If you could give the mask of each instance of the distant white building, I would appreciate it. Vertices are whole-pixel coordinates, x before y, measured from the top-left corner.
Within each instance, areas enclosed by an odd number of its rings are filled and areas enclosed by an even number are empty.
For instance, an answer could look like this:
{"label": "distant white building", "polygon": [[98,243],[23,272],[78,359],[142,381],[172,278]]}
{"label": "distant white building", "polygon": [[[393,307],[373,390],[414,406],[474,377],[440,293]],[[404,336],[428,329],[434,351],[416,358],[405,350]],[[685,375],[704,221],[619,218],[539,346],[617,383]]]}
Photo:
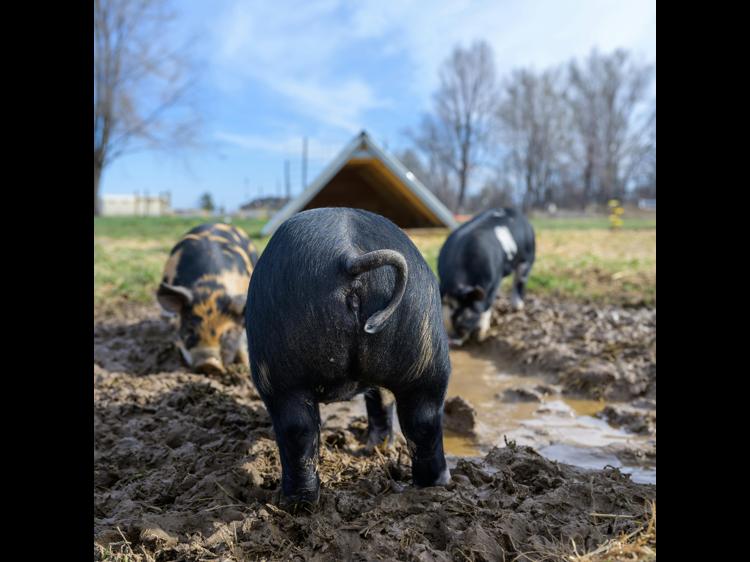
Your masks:
{"label": "distant white building", "polygon": [[161,216],[171,214],[170,200],[169,195],[152,196],[133,194],[110,194],[101,196],[101,211],[103,216]]}

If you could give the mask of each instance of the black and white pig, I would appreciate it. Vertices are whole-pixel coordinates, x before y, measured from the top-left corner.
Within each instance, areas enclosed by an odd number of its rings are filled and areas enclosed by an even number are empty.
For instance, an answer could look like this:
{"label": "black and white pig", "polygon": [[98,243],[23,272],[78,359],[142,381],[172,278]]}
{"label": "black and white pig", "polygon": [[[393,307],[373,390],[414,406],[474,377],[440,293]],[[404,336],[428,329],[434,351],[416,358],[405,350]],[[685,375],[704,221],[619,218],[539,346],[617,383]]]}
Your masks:
{"label": "black and white pig", "polygon": [[368,417],[368,441],[372,444],[387,440],[391,434],[391,416],[385,411],[380,389],[386,389],[395,395],[398,418],[411,453],[414,484],[421,486],[446,485],[450,479],[443,448],[442,420],[444,399],[450,372],[447,338],[441,322],[439,287],[434,275],[413,243],[398,227],[384,217],[363,210],[343,208],[320,208],[302,212],[285,221],[271,238],[254,271],[249,288],[246,320],[252,378],[272,418],[282,466],[282,503],[293,505],[318,502],[320,487],[318,467],[320,420],[319,403],[344,401],[364,391]]}
{"label": "black and white pig", "polygon": [[166,313],[179,316],[179,335],[176,343],[187,365],[202,373],[225,373],[226,366],[234,362],[249,365],[245,341],[244,316],[247,292],[253,268],[258,259],[256,250],[245,232],[235,226],[218,223],[200,225],[191,230],[175,245],[165,266],[162,281],[157,292],[157,300]]}
{"label": "black and white pig", "polygon": [[503,278],[513,273],[513,285],[511,295],[511,304],[516,311],[522,308],[526,283],[535,258],[535,235],[532,227],[526,218],[513,208],[487,210],[459,227],[450,234],[440,251],[438,259],[438,269],[445,327],[454,343],[462,344],[474,334],[480,342],[485,339],[490,326],[491,310]]}

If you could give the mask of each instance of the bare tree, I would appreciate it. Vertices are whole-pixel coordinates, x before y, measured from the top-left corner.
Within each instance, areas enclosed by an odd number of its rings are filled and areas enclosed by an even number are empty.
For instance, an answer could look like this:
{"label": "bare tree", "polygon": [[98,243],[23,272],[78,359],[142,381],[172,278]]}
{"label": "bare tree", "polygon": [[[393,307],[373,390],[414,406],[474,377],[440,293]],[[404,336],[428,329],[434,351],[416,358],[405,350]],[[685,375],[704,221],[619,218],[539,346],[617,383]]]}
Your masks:
{"label": "bare tree", "polygon": [[194,141],[198,123],[197,115],[187,96],[193,83],[193,67],[188,58],[185,46],[173,46],[172,24],[176,17],[168,8],[166,0],[94,0],[95,35],[94,40],[94,213],[98,214],[98,199],[100,180],[104,169],[123,154],[144,149],[172,149]]}
{"label": "bare tree", "polygon": [[644,125],[640,135],[644,140],[636,146],[633,156],[629,162],[630,166],[627,175],[631,179],[634,186],[633,192],[636,197],[656,198],[656,112],[654,103],[653,109],[649,115]]}
{"label": "bare tree", "polygon": [[642,112],[647,100],[647,91],[654,74],[653,66],[636,64],[625,50],[617,50],[609,55],[601,55],[594,49],[582,66],[575,61],[569,64],[569,86],[567,100],[573,114],[573,129],[577,135],[574,147],[577,158],[582,161],[583,205],[595,198],[600,204],[613,197],[622,198],[633,173],[637,168],[644,151],[648,126],[639,126],[639,120],[643,121]]}
{"label": "bare tree", "polygon": [[480,212],[490,208],[495,208],[513,206],[513,189],[511,185],[500,177],[487,180],[479,192],[472,196],[467,196],[467,210],[471,212]]}
{"label": "bare tree", "polygon": [[491,48],[486,41],[477,41],[468,48],[456,47],[440,69],[440,85],[434,96],[434,114],[425,116],[417,133],[410,133],[417,146],[430,158],[451,170],[456,175],[458,191],[455,210],[461,211],[464,205],[467,186],[489,143],[491,132],[491,122],[497,101],[494,59]]}
{"label": "bare tree", "polygon": [[504,83],[502,102],[497,110],[498,125],[501,141],[506,150],[505,165],[506,176],[510,182],[516,184],[516,190],[522,193],[522,205],[524,210],[554,201],[556,186],[561,185],[564,172],[563,156],[567,142],[568,116],[562,97],[561,74],[556,70],[550,70],[537,74],[529,70],[515,70]]}

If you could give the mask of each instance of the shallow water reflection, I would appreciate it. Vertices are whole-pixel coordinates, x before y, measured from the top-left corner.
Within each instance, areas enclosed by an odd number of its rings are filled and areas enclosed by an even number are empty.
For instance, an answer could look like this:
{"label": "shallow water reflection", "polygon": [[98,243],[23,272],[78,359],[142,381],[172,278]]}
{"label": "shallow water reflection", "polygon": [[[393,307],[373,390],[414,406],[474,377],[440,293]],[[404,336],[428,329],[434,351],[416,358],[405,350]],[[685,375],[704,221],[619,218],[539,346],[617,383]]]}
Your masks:
{"label": "shallow water reflection", "polygon": [[[451,357],[453,369],[447,397],[461,396],[476,409],[478,421],[475,438],[446,432],[444,443],[447,454],[461,456],[482,456],[493,446],[504,444],[504,439],[513,440],[520,445],[529,445],[551,459],[586,468],[601,468],[613,466],[632,474],[633,480],[643,482],[655,482],[655,468],[624,464],[612,451],[643,447],[650,438],[627,433],[594,416],[608,404],[604,401],[569,398],[561,395],[544,376],[529,376],[513,374],[495,359],[473,351],[451,350]],[[525,389],[538,396],[539,400],[510,402],[503,400],[504,392]]]}

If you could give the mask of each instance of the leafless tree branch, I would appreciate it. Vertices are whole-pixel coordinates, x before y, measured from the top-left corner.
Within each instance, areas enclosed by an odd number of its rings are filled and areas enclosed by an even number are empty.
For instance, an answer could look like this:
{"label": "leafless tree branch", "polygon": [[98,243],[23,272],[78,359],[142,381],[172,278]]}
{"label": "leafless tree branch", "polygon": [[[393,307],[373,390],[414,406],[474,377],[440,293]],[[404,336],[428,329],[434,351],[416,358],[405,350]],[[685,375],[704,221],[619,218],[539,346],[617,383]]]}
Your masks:
{"label": "leafless tree branch", "polygon": [[190,97],[195,85],[195,68],[189,57],[187,44],[176,45],[172,30],[177,17],[166,0],[94,0],[94,207],[97,214],[99,185],[102,172],[109,164],[126,154],[142,150],[171,150],[195,144],[200,123],[198,113]]}

